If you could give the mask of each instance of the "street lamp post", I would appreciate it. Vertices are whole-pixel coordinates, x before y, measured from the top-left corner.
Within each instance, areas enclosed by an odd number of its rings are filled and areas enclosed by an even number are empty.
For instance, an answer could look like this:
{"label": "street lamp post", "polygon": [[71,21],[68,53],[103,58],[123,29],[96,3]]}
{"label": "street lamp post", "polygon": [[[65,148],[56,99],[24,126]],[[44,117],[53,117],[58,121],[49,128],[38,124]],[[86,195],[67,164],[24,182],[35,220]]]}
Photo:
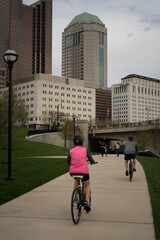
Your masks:
{"label": "street lamp post", "polygon": [[9,85],[8,83],[9,89],[9,94],[8,111],[8,177],[5,178],[5,180],[9,181],[13,181],[14,179],[15,178],[11,177],[11,167],[12,149],[12,72],[13,64],[17,61],[18,57],[17,53],[15,51],[11,50],[7,50],[3,56],[4,61],[8,64],[9,72]]}
{"label": "street lamp post", "polygon": [[150,107],[146,107],[147,115],[147,122],[149,119],[149,111],[152,109]]}
{"label": "street lamp post", "polygon": [[90,124],[90,129],[92,135],[93,133],[94,127],[91,125]]}
{"label": "street lamp post", "polygon": [[59,106],[63,107],[62,106],[62,102],[61,104],[58,104],[57,107],[57,128],[59,125]]}

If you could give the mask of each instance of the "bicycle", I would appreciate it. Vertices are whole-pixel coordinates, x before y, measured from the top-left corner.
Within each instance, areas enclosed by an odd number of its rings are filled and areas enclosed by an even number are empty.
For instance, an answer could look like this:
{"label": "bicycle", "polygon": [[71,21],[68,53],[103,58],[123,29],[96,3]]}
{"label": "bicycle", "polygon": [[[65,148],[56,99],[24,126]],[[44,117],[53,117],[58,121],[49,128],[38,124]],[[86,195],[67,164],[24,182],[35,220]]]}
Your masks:
{"label": "bicycle", "polygon": [[[73,189],[71,200],[71,211],[72,219],[74,223],[74,224],[78,224],[80,220],[82,212],[83,212],[85,209],[87,213],[91,212],[84,208],[86,207],[85,206],[84,202],[85,200],[85,186],[83,181],[82,180],[83,176],[81,175],[75,175],[71,176],[75,179],[78,179],[80,184],[78,188]],[[90,191],[89,202],[89,206],[91,209],[91,193]]]}
{"label": "bicycle", "polygon": [[130,161],[129,164],[129,177],[130,181],[132,181],[133,175],[133,163],[132,159],[128,160]]}

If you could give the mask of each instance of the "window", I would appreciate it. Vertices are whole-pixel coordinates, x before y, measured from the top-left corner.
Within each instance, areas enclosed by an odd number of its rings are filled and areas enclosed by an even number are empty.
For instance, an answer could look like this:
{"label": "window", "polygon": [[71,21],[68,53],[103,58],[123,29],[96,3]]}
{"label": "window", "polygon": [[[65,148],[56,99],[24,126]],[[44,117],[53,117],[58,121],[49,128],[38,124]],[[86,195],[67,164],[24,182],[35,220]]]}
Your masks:
{"label": "window", "polygon": [[141,93],[143,94],[143,86],[141,89]]}
{"label": "window", "polygon": [[104,44],[104,33],[103,32],[99,32],[99,42],[100,44]]}

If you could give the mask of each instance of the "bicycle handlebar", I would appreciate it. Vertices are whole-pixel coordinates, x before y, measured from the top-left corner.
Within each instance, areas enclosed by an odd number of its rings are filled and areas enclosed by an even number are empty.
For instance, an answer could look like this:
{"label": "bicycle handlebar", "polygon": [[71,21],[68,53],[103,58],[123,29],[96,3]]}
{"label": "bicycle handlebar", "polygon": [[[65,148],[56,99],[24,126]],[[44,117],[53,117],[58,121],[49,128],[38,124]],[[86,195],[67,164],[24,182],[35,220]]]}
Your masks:
{"label": "bicycle handlebar", "polygon": [[93,162],[95,163],[91,163],[93,164],[91,165],[98,164],[98,162]]}
{"label": "bicycle handlebar", "polygon": [[90,164],[91,165],[98,164],[98,162],[90,163],[90,161],[87,161],[88,166]]}

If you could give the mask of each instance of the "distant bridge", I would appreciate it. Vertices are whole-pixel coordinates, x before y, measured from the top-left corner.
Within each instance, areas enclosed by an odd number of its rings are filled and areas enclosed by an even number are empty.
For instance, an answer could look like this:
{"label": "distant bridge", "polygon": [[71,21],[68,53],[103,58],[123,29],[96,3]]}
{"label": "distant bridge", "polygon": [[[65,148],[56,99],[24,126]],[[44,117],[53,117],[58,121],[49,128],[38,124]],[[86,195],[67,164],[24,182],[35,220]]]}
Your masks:
{"label": "distant bridge", "polygon": [[[89,146],[90,150],[94,152],[95,151],[99,149],[99,140],[105,139],[105,140],[107,143],[108,147],[110,147],[110,142],[111,140],[120,141],[124,141],[128,140],[128,136],[132,135],[133,136],[135,141],[138,143],[139,137],[140,132],[147,131],[149,131],[149,133],[156,132],[157,134],[156,136],[159,136],[159,138],[158,140],[160,145],[160,120],[159,118],[158,120],[133,123],[127,123],[113,124],[109,124],[93,128],[94,129],[90,129],[89,134]],[[154,152],[154,151],[151,147],[151,146],[149,147],[152,152]]]}

